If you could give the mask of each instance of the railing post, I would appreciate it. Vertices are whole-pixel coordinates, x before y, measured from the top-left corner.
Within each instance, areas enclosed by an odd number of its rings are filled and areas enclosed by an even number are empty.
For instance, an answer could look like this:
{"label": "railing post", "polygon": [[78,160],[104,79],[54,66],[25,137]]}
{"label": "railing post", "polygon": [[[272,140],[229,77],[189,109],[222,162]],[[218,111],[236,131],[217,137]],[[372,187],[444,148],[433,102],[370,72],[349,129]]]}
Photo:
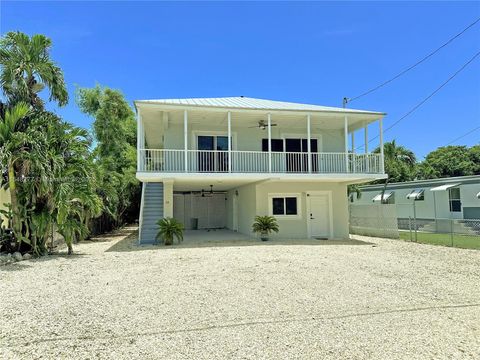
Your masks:
{"label": "railing post", "polygon": [[232,143],[231,124],[231,113],[229,110],[227,114],[228,130],[228,172],[231,173],[232,171]]}
{"label": "railing post", "polygon": [[269,160],[268,158],[269,168],[269,173],[273,172],[272,171],[272,151],[271,142],[271,115],[272,114],[268,113],[268,154]]}
{"label": "railing post", "polygon": [[349,156],[348,151],[348,119],[346,115],[344,117],[344,142],[345,160],[345,172],[348,173],[349,171],[349,167],[348,160]]}
{"label": "railing post", "polygon": [[369,173],[370,163],[370,157],[368,154],[368,125],[367,122],[364,126],[364,130],[365,156],[365,163],[366,161],[365,168],[367,173]]}
{"label": "railing post", "polygon": [[188,114],[187,110],[184,110],[184,171],[187,172],[188,172]]}
{"label": "railing post", "polygon": [[307,116],[307,142],[308,162],[308,172],[311,173],[312,171],[312,162],[311,143],[311,116],[309,113]]}

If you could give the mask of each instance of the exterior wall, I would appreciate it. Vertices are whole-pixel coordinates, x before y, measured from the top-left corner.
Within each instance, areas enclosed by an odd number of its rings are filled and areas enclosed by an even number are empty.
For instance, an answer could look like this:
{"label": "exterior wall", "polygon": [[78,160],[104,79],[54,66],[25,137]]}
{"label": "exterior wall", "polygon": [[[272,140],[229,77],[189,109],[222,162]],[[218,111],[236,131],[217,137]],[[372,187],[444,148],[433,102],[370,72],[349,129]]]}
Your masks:
{"label": "exterior wall", "polygon": [[[423,201],[416,201],[416,214],[417,218],[424,218],[431,219],[435,218],[456,219],[460,219],[465,217],[464,208],[473,208],[473,210],[469,210],[468,213],[477,213],[476,207],[480,209],[480,199],[476,198],[476,194],[480,191],[480,179],[478,183],[468,183],[459,185],[462,210],[461,212],[450,212],[449,203],[449,190],[432,192],[430,189],[449,182],[436,181],[436,183],[426,186],[413,183],[409,186],[409,184],[401,188],[391,187],[387,187],[387,191],[394,191],[395,195],[395,203],[397,210],[398,218],[404,218],[413,217],[413,201],[406,198],[407,194],[418,188],[425,189]],[[360,199],[355,199],[353,203],[360,204],[371,204],[373,198],[381,192],[381,188],[377,187],[373,189],[362,190],[362,195]]]}
{"label": "exterior wall", "polygon": [[[253,235],[251,229],[255,215],[269,215],[269,194],[288,193],[300,194],[300,202],[299,207],[300,213],[300,217],[290,219],[278,218],[280,230],[279,234],[271,234],[272,238],[304,239],[309,237],[308,230],[307,195],[307,191],[330,191],[332,196],[332,214],[331,214],[333,226],[332,232],[333,238],[342,239],[348,238],[349,234],[348,221],[348,202],[346,194],[346,185],[335,183],[303,182],[268,182],[238,187],[238,214],[239,232],[249,235]],[[228,193],[228,197],[234,196],[234,190]]]}
{"label": "exterior wall", "polygon": [[236,196],[234,190],[229,190],[226,195],[227,201],[226,205],[227,215],[227,228],[231,230],[233,230],[234,225],[233,216],[234,212],[233,205],[233,197]]}
{"label": "exterior wall", "polygon": [[248,235],[253,235],[251,230],[255,215],[257,215],[257,193],[255,184],[251,184],[234,189],[238,191],[238,224],[239,232]]}
{"label": "exterior wall", "polygon": [[[267,130],[260,130],[256,128],[235,127],[232,123],[232,150],[247,151],[262,151],[262,138],[267,138],[268,134]],[[325,130],[321,132],[312,131],[311,138],[318,138],[319,152],[344,152],[344,141],[343,132],[339,130]],[[206,125],[192,124],[188,126],[188,149],[193,150],[197,149],[196,142],[196,137],[202,133],[207,134],[212,134],[227,135],[227,127],[214,127]],[[178,149],[180,150],[184,148],[184,140],[183,125],[172,124],[165,133],[164,149]],[[272,138],[280,138],[296,136],[306,138],[307,134],[306,130],[298,129],[292,129],[276,127],[272,127]]]}
{"label": "exterior wall", "polygon": [[[10,195],[9,191],[3,190],[5,189],[0,188],[0,210],[6,210],[6,208],[4,205],[5,203],[9,204],[10,202]],[[3,220],[3,216],[1,215],[0,214],[0,219]],[[7,224],[2,224],[5,225]]]}
{"label": "exterior wall", "polygon": [[[462,207],[463,218],[467,218],[469,214],[470,215],[477,219],[480,219],[480,200],[476,196],[480,191],[480,180],[478,184],[467,184],[461,187],[460,192]],[[465,208],[469,208],[467,212]]]}

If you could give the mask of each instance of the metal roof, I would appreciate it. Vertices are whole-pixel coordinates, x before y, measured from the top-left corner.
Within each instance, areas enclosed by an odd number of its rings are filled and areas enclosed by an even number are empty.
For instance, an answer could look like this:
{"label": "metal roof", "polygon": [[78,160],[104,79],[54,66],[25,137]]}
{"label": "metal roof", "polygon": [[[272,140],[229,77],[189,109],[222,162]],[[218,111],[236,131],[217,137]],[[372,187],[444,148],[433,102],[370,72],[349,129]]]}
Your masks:
{"label": "metal roof", "polygon": [[430,191],[445,191],[451,188],[456,187],[460,185],[460,183],[455,183],[451,184],[447,184],[436,187],[430,189]]}
{"label": "metal roof", "polygon": [[[420,180],[410,181],[404,182],[388,183],[387,189],[410,189],[430,187],[437,187],[441,185],[452,184],[461,185],[474,184],[480,184],[480,175],[471,175],[467,176],[462,176],[446,178],[440,178]],[[372,185],[368,185],[360,186],[361,191],[370,191],[381,190],[386,185],[382,184],[374,184]]]}
{"label": "metal roof", "polygon": [[262,99],[252,98],[240,96],[240,97],[205,98],[166,99],[142,100],[133,101],[136,104],[148,104],[171,105],[179,105],[203,107],[235,108],[242,109],[267,110],[275,110],[279,111],[283,110],[292,111],[332,112],[368,114],[381,115],[385,115],[385,113],[361,110],[332,107],[308,104],[278,101]]}

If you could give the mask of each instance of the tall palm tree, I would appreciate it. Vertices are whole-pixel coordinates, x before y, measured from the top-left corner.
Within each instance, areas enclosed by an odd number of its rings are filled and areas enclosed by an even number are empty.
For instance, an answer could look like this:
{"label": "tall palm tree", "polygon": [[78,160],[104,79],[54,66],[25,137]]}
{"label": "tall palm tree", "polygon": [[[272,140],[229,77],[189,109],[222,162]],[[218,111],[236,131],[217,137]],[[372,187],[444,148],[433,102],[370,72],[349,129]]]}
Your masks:
{"label": "tall palm tree", "polygon": [[[390,142],[386,142],[384,145],[384,155],[386,160],[400,161],[404,163],[409,165],[413,165],[416,163],[416,159],[415,155],[412,151],[401,145],[397,145],[395,139]],[[380,149],[378,148],[374,150],[375,153],[379,153]]]}
{"label": "tall palm tree", "polygon": [[12,108],[6,110],[3,118],[0,118],[0,164],[4,164],[5,168],[0,170],[7,171],[8,184],[1,184],[0,178],[0,185],[8,186],[10,193],[13,218],[13,226],[16,236],[20,236],[20,226],[19,211],[17,195],[16,173],[15,168],[22,156],[26,154],[25,149],[22,145],[26,139],[23,132],[17,131],[17,124],[28,115],[30,111],[29,106],[24,103],[18,103]]}
{"label": "tall palm tree", "polygon": [[50,59],[49,51],[51,46],[51,40],[45,36],[38,34],[31,37],[21,32],[8,32],[5,36],[0,39],[0,65],[1,69],[0,78],[0,85],[10,104],[13,104],[19,101],[25,101],[37,108],[43,108],[43,103],[38,94],[45,88],[49,88],[49,101],[55,101],[61,106],[66,105],[68,101],[68,96],[62,70]]}
{"label": "tall palm tree", "polygon": [[[389,177],[389,181],[399,182],[412,180],[415,175],[416,159],[415,154],[410,150],[400,145],[396,144],[395,139],[390,142],[386,142],[384,145],[384,154],[385,170]],[[376,148],[373,153],[380,153],[380,148]]]}

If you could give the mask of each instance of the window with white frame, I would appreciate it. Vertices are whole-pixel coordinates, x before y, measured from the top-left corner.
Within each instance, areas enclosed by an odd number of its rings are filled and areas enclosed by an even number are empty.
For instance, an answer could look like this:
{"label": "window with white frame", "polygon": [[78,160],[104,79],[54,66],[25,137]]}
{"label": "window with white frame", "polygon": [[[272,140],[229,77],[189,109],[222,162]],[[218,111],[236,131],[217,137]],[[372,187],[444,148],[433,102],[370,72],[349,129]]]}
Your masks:
{"label": "window with white frame", "polygon": [[290,218],[300,217],[300,194],[269,194],[269,211],[271,216]]}
{"label": "window with white frame", "polygon": [[449,200],[450,212],[461,212],[461,207],[460,192],[460,188],[456,187],[449,189]]}

